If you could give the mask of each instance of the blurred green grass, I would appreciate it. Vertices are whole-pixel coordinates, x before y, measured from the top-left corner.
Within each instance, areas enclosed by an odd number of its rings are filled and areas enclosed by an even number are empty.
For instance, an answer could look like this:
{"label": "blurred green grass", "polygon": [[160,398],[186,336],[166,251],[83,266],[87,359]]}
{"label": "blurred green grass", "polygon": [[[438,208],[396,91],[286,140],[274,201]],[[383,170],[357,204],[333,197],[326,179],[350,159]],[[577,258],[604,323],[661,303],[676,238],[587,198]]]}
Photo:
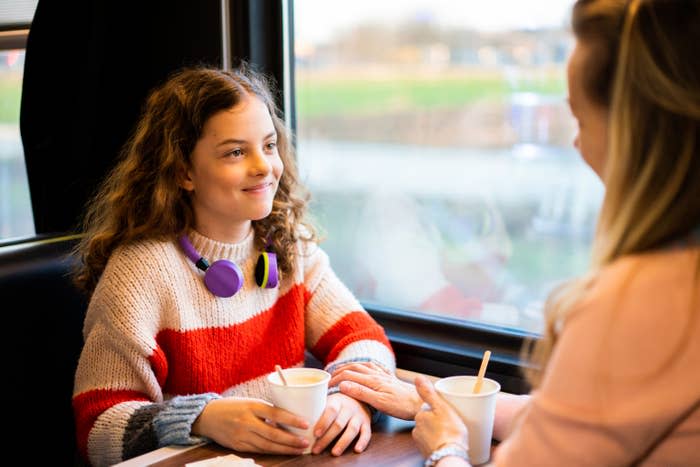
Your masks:
{"label": "blurred green grass", "polygon": [[21,74],[17,73],[11,74],[0,74],[0,123],[17,123],[19,119],[21,96]]}
{"label": "blurred green grass", "polygon": [[517,87],[512,87],[503,77],[497,76],[489,78],[449,77],[430,79],[421,79],[406,77],[385,78],[380,80],[339,78],[335,79],[317,78],[300,74],[296,80],[297,114],[303,118],[309,118],[340,115],[375,115],[390,112],[429,110],[439,108],[448,109],[462,107],[481,100],[504,103],[513,92],[533,92],[546,95],[562,95],[566,90],[564,78],[553,77],[543,80],[521,82]]}
{"label": "blurred green grass", "polygon": [[[341,115],[376,115],[389,111],[396,112],[429,110],[439,108],[448,109],[462,107],[478,101],[505,102],[513,92],[532,92],[548,95],[560,95],[566,92],[564,79],[553,78],[545,80],[523,82],[517,87],[512,87],[501,77],[488,78],[450,77],[431,79],[422,79],[407,77],[399,77],[379,80],[338,78],[334,79],[306,77],[302,75],[297,78],[296,86],[297,110],[298,115],[307,118]],[[0,123],[18,122],[21,96],[21,74],[0,76]]]}

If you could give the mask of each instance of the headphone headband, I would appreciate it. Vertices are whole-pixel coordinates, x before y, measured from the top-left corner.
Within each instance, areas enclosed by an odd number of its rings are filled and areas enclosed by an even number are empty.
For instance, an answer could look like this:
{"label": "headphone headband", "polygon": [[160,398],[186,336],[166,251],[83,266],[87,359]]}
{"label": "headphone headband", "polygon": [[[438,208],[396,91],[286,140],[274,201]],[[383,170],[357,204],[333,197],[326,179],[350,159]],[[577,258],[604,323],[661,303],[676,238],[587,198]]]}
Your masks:
{"label": "headphone headband", "polygon": [[[232,261],[225,259],[215,261],[210,265],[208,261],[196,251],[185,233],[179,239],[179,243],[185,254],[200,270],[204,271],[204,282],[208,290],[218,297],[230,297],[237,293],[243,285],[243,275],[239,267]],[[256,264],[255,275],[257,284],[262,288],[273,288],[277,286],[278,280],[277,262],[275,253],[271,252],[269,246],[260,255]]]}

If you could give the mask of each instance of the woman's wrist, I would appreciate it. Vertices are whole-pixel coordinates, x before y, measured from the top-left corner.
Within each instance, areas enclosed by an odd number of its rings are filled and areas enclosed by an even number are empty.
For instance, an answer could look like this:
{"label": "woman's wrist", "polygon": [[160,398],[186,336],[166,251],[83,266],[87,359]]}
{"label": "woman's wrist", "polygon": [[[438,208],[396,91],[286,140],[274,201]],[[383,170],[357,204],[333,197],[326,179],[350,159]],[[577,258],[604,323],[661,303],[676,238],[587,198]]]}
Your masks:
{"label": "woman's wrist", "polygon": [[471,467],[471,465],[468,461],[461,457],[457,456],[445,456],[435,464],[435,467]]}
{"label": "woman's wrist", "polygon": [[435,449],[426,460],[423,467],[438,467],[461,466],[469,466],[468,453],[468,448],[460,442],[447,442],[442,444]]}

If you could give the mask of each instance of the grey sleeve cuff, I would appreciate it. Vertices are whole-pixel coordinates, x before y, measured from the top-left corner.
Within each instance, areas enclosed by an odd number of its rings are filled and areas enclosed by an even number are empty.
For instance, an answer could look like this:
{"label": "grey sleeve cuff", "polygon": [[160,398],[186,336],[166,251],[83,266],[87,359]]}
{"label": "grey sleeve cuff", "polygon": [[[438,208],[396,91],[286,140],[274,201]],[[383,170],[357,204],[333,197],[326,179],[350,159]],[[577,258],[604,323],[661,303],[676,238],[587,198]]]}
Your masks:
{"label": "grey sleeve cuff", "polygon": [[201,413],[208,402],[214,399],[221,399],[220,395],[213,393],[206,393],[196,395],[178,396],[166,401],[164,409],[157,414],[153,421],[155,430],[160,446],[173,445],[190,445],[199,443],[207,440],[206,438],[191,435],[192,424]]}
{"label": "grey sleeve cuff", "polygon": [[389,371],[386,367],[386,365],[378,360],[368,357],[357,357],[333,362],[326,366],[325,371],[332,374],[336,370],[341,366],[353,363],[373,363]]}

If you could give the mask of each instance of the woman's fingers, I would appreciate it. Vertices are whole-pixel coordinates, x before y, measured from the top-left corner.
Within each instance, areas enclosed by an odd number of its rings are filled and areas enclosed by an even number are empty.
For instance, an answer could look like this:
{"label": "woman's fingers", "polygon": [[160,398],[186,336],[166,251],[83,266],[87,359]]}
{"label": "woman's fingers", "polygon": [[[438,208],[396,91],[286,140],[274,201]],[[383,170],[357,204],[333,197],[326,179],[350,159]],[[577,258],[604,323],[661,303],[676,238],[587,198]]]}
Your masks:
{"label": "woman's fingers", "polygon": [[352,368],[344,369],[337,371],[333,374],[329,383],[329,387],[332,387],[345,380],[350,380],[359,382],[362,384],[373,385],[389,376],[384,373],[380,373],[376,371],[369,371],[365,368],[360,370]]}
{"label": "woman's fingers", "polygon": [[425,376],[417,376],[415,379],[415,386],[419,395],[428,405],[434,409],[443,408],[446,402],[442,398],[436,391],[431,382]]}
{"label": "woman's fingers", "polygon": [[341,393],[345,394],[355,399],[372,405],[376,405],[380,394],[366,386],[350,381],[345,381],[340,383],[339,388]]}

